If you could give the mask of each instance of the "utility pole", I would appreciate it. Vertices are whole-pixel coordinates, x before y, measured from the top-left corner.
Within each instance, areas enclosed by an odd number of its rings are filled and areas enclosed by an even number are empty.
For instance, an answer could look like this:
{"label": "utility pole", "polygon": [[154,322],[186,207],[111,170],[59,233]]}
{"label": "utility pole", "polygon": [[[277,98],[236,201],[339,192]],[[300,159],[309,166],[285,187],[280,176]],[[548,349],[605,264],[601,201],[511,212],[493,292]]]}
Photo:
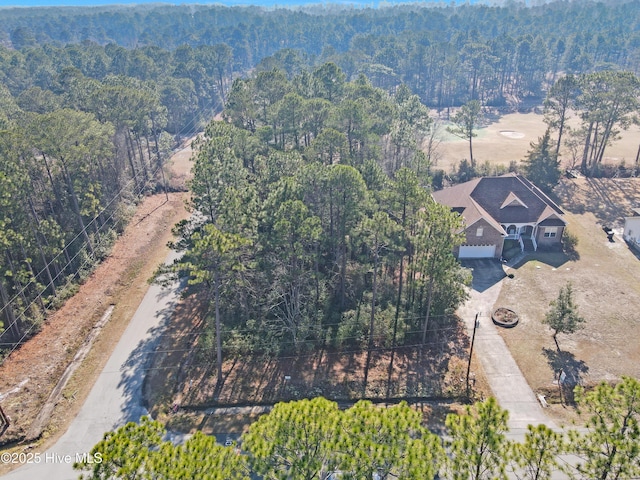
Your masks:
{"label": "utility pole", "polygon": [[479,323],[478,316],[477,312],[475,316],[470,350],[466,375],[466,390],[467,398],[471,397],[470,396],[470,383],[469,385],[470,370],[472,357],[474,345],[476,333]]}
{"label": "utility pole", "polygon": [[153,113],[151,111],[150,116],[152,123],[152,128],[154,139],[157,158],[157,168],[159,168],[161,173],[163,184],[163,190],[164,188],[166,202],[170,201],[169,200],[168,193],[167,184],[164,171],[164,168],[162,164],[161,154],[160,154],[158,137]]}

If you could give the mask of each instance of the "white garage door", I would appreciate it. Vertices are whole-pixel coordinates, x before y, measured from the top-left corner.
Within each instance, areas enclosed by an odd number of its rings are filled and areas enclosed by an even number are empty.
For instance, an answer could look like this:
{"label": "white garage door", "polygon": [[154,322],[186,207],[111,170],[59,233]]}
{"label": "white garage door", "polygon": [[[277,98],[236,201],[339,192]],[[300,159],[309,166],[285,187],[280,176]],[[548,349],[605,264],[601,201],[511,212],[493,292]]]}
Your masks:
{"label": "white garage door", "polygon": [[485,245],[481,246],[460,246],[459,253],[459,258],[490,258],[494,257],[495,253],[495,245]]}

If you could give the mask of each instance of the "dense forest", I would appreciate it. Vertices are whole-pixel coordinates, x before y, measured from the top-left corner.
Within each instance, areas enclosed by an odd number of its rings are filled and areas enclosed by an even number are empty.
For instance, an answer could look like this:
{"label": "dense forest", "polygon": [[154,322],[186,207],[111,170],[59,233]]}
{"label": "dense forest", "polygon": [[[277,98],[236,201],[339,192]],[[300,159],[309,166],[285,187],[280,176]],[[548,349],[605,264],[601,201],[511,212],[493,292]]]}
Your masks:
{"label": "dense forest", "polygon": [[[468,6],[406,5],[377,9],[357,9],[328,5],[295,10],[281,9],[265,10],[257,7],[229,8],[218,6],[158,6],[45,9],[5,9],[0,17],[0,39],[6,47],[22,50],[47,45],[78,45],[72,57],[73,64],[87,75],[99,77],[108,73],[152,76],[155,68],[177,67],[176,63],[164,63],[171,58],[164,51],[181,51],[182,75],[197,83],[198,70],[209,67],[216,58],[189,58],[189,51],[225,44],[230,50],[229,68],[239,73],[256,67],[266,69],[279,66],[292,77],[303,68],[331,61],[339,65],[351,81],[364,72],[375,85],[390,88],[404,82],[428,105],[443,108],[477,98],[485,105],[516,105],[530,97],[540,99],[548,85],[560,72],[581,73],[613,68],[638,72],[640,61],[640,1],[626,2],[555,2],[528,8],[516,3],[503,7],[480,5]],[[83,64],[85,48],[92,52],[92,66]],[[95,55],[97,45],[109,47],[104,55]],[[115,46],[127,47],[126,53]]]}
{"label": "dense forest", "polygon": [[[423,188],[442,173],[429,171],[433,131],[427,107],[440,109],[472,103],[511,109],[541,106],[547,93],[548,122],[561,142],[564,108],[584,110],[583,170],[595,169],[609,139],[633,120],[640,57],[640,4],[633,2],[555,2],[537,7],[441,6],[407,5],[381,9],[354,9],[327,5],[296,10],[197,6],[165,6],[2,9],[0,13],[0,318],[4,326],[0,346],[8,351],[36,332],[47,311],[69,295],[95,262],[104,257],[139,195],[162,188],[162,165],[177,139],[200,130],[222,109],[227,122],[209,125],[195,163],[194,206],[205,218],[194,231],[193,249],[217,240],[226,254],[211,261],[231,261],[232,280],[252,287],[232,309],[245,332],[261,336],[266,322],[280,325],[268,331],[294,346],[322,340],[322,326],[348,320],[352,325],[330,336],[373,343],[373,327],[394,344],[401,328],[425,338],[429,315],[442,315],[460,298],[436,295],[424,271],[428,255],[417,248],[433,218],[449,218],[432,212]],[[587,114],[614,97],[608,93],[617,81],[634,108],[620,110],[619,102],[609,102],[614,116]],[[216,174],[237,183],[235,192],[211,190]],[[256,293],[273,282],[270,304],[255,304]],[[201,268],[201,282],[223,285],[210,277],[212,263]],[[361,324],[374,313],[384,327]],[[269,337],[262,337],[258,349],[270,349]],[[389,227],[382,238],[372,225]],[[211,296],[226,294],[213,288]]]}
{"label": "dense forest", "polygon": [[415,346],[441,339],[443,330],[452,329],[448,316],[464,298],[465,273],[453,256],[453,246],[460,242],[460,216],[433,201],[428,193],[429,169],[427,156],[419,149],[430,130],[429,112],[405,86],[392,95],[371,85],[364,75],[349,83],[335,64],[329,63],[289,80],[279,71],[260,72],[252,79],[235,81],[229,95],[223,121],[211,122],[197,148],[191,185],[193,210],[199,213],[180,225],[177,249],[187,251],[176,268],[189,271],[191,284],[207,299],[208,334],[217,356],[218,378],[222,380],[222,339],[234,354],[272,354],[307,351],[320,345],[355,346],[369,350],[407,344]]}

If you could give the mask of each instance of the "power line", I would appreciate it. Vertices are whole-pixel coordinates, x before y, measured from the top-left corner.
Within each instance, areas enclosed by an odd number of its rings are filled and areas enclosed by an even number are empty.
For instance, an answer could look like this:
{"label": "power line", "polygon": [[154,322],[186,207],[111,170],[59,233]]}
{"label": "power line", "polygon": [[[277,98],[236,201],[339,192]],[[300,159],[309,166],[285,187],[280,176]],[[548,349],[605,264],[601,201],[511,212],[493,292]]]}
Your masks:
{"label": "power line", "polygon": [[[137,186],[139,177],[145,173],[143,168],[136,173],[129,180],[95,216],[70,240],[61,248],[60,252],[56,255],[48,262],[36,273],[32,277],[9,301],[0,308],[0,315],[8,308],[31,286],[35,284],[38,277],[42,277],[46,270],[79,238],[83,235],[90,233],[88,230],[107,210],[130,186],[134,181]],[[0,339],[13,326],[17,323],[38,299],[42,297],[46,290],[55,284],[55,282],[63,273],[84,250],[85,254],[87,249],[86,243],[62,268],[58,269],[58,273],[43,288],[16,318],[13,322],[0,333]],[[195,112],[191,119],[181,130],[177,135],[181,135],[189,131],[193,131],[196,121],[202,116],[203,112]],[[162,167],[162,165],[158,165],[144,184],[139,189],[134,195],[139,196]],[[211,108],[207,111],[211,117],[219,105],[220,107],[220,102],[211,103]],[[99,233],[114,216],[116,212],[114,211],[101,226],[96,229]],[[88,262],[86,260],[70,277],[71,279],[75,278]],[[65,287],[69,285],[70,281],[66,281]],[[32,331],[32,327],[27,332]],[[91,254],[88,259],[91,260]],[[25,338],[24,334],[21,340]]]}
{"label": "power line", "polygon": [[[136,180],[138,176],[142,174],[141,170],[125,184],[120,190],[107,204],[101,211],[97,214],[70,240],[61,248],[60,252],[56,255],[40,269],[40,271],[33,276],[33,278],[0,309],[0,314],[21,295],[23,294],[30,285],[34,283],[34,279],[42,275],[48,267],[50,267],[64,252],[68,248],[79,238],[86,233],[92,233],[87,230],[97,219],[101,215],[105,213],[109,206],[127,189],[128,189],[130,184]],[[60,270],[63,270],[69,266],[71,262],[69,262]],[[47,288],[52,285],[51,281],[47,286]],[[60,277],[60,271],[55,278]],[[108,219],[113,218],[113,213]],[[143,185],[146,187],[147,184]]]}
{"label": "power line", "polygon": [[[265,357],[273,360],[288,360],[293,359],[316,358],[319,356],[317,352],[315,353],[288,355],[276,355]],[[346,355],[364,353],[368,352],[366,348],[360,348],[356,349],[342,350],[334,352],[324,352],[322,356],[331,355]],[[428,342],[424,343],[416,343],[395,347],[396,351],[403,349],[418,349],[421,347],[427,347],[440,344],[440,342]],[[178,368],[180,364],[179,365],[164,367],[153,367],[140,365],[133,367],[136,373],[160,369]],[[375,353],[380,352],[393,351],[394,347],[376,347],[369,350]],[[242,358],[246,360],[253,358],[265,358],[264,355],[254,355],[243,353]],[[194,363],[188,365],[192,366],[211,366],[210,362],[205,363]],[[175,350],[167,350],[168,353],[195,350],[193,349],[177,349]],[[199,348],[194,351],[205,351],[209,349]],[[151,355],[156,352],[146,352],[144,356]],[[143,355],[138,355],[137,358],[142,358]],[[113,373],[120,372],[119,369]],[[163,350],[159,353],[165,353]],[[141,360],[142,363],[147,360]]]}
{"label": "power line", "polygon": [[[15,295],[7,304],[0,309],[0,313],[2,313],[8,305],[12,303],[25,291],[27,287],[33,283],[35,278],[42,275],[45,271],[45,269],[52,265],[55,260],[80,237],[83,233],[87,233],[87,229],[94,221],[97,217],[105,212],[108,205],[104,208],[86,225],[86,227],[77,234],[72,240],[68,241],[57,255],[49,262],[24,286],[22,290]],[[57,279],[61,274],[73,261],[85,247],[82,247],[60,270],[51,282],[48,283],[38,296],[40,296],[45,293],[47,288],[54,284],[53,280]],[[113,218],[116,212],[114,211],[107,219],[107,220],[102,226],[98,227],[98,231],[105,226],[107,222]],[[110,205],[116,197],[120,195],[123,190],[129,186],[127,184],[112,200],[109,204]],[[138,196],[145,187],[146,189],[147,182],[143,186],[138,194]],[[128,183],[130,183],[135,179],[133,178]]]}
{"label": "power line", "polygon": [[[200,346],[189,348],[157,349],[151,352],[145,352],[137,356],[143,356],[154,355],[158,353],[166,354],[167,353],[175,353],[195,351],[205,351],[210,349],[208,347]],[[443,344],[443,340],[435,340],[431,339],[431,340],[422,344],[397,345],[396,347],[386,346],[382,346],[376,347],[376,349],[385,350],[400,350],[406,348],[411,348],[415,345],[421,345],[426,346]],[[313,346],[322,347],[322,344],[318,344],[313,340],[310,339],[298,342],[291,341],[281,342],[283,341],[278,342],[278,346],[287,345],[301,345],[305,344]],[[341,337],[342,340],[357,339],[361,338],[361,335],[352,335],[354,336]],[[328,354],[340,355],[349,351],[338,351],[325,352]],[[421,330],[414,330],[406,333],[410,334],[416,334],[421,333]],[[386,340],[384,336],[373,337],[379,341]],[[359,351],[365,352],[367,348],[363,348]],[[311,357],[317,354],[309,354]],[[273,358],[282,358],[277,356]]]}
{"label": "power line", "polygon": [[[223,324],[223,330],[236,333],[237,332],[255,332],[256,328],[245,328],[241,329],[233,328],[225,328]],[[429,331],[440,331],[457,330],[459,326],[450,326],[446,327],[429,328]],[[336,327],[344,324],[344,322],[336,322],[332,323],[321,323],[317,325],[323,328],[330,327]],[[424,315],[414,315],[401,317],[405,320],[420,320],[424,319]],[[447,314],[440,314],[436,315],[430,315],[430,319],[452,318],[452,316]],[[201,335],[203,332],[185,332],[177,335],[179,337],[184,336]],[[420,334],[422,330],[414,332]]]}
{"label": "power line", "polygon": [[[86,243],[70,260],[64,268],[70,265],[83,251],[88,256],[85,260],[76,270],[73,274],[68,277],[64,287],[68,286],[72,280],[76,278],[86,266],[95,261],[95,260],[89,252]],[[21,312],[17,315],[13,322],[0,333],[1,340],[8,331],[22,319],[25,318],[27,313],[36,302],[38,297],[42,295],[51,284],[51,281]],[[16,350],[38,325],[35,321],[24,333],[18,341],[9,343],[8,342],[0,343],[0,345],[11,345],[13,347],[3,353],[6,359],[12,352]],[[141,186],[137,195],[140,195],[150,181],[150,179]],[[116,212],[114,211],[107,220],[108,221],[112,219]],[[152,173],[155,174],[160,167],[159,167]],[[50,310],[45,309],[45,315]],[[105,222],[98,230],[106,225]],[[8,303],[5,307],[9,305]]]}

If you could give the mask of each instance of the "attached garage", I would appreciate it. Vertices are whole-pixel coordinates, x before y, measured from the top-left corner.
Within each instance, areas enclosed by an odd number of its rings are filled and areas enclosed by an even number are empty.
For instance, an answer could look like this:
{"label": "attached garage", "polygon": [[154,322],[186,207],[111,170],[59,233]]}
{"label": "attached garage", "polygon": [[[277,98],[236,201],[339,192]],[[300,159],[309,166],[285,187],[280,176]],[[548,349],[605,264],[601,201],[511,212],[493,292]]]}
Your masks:
{"label": "attached garage", "polygon": [[496,245],[484,245],[474,246],[464,245],[459,247],[459,251],[458,258],[495,258]]}

